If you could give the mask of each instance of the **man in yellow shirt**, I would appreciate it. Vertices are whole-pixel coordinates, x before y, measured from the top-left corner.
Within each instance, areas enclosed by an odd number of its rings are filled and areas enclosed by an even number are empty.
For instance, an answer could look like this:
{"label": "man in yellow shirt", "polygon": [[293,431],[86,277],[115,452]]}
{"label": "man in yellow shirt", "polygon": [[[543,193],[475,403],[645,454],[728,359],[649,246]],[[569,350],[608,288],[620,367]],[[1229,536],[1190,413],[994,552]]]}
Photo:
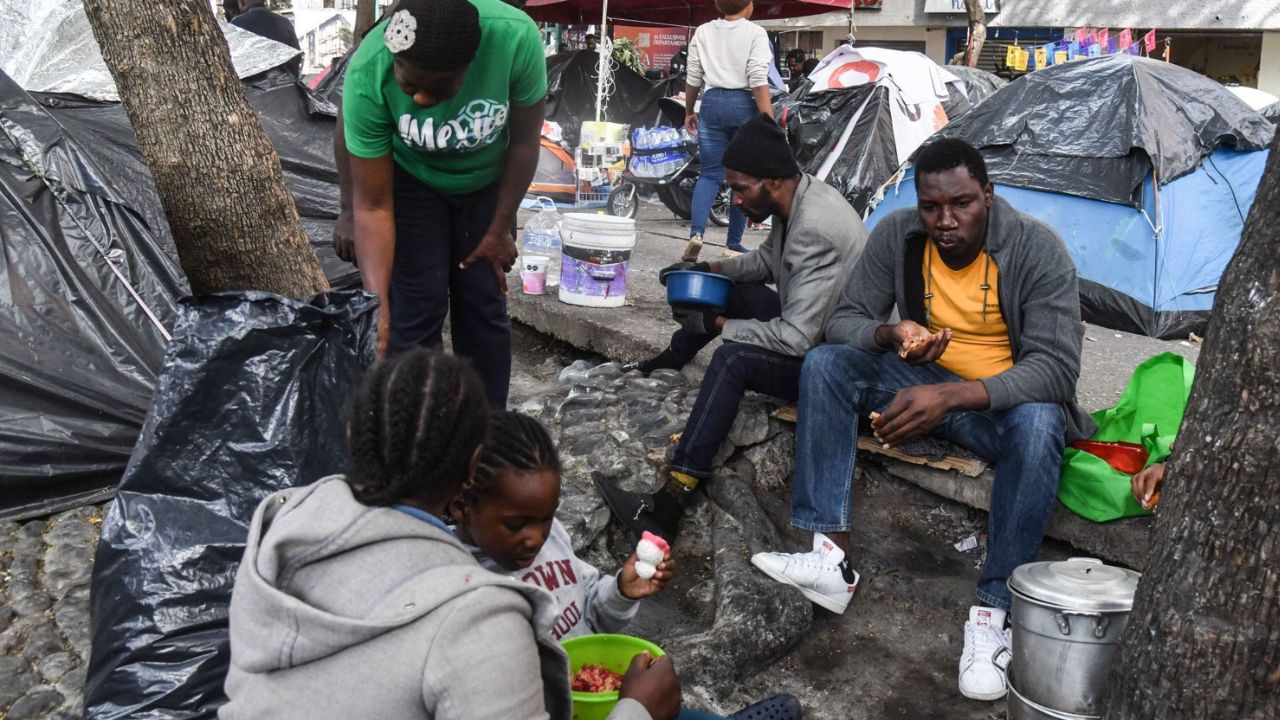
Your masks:
{"label": "man in yellow shirt", "polygon": [[[1059,470],[1066,441],[1091,435],[1093,423],[1074,401],[1083,335],[1075,267],[1057,233],[996,197],[980,153],[963,140],[944,138],[921,147],[914,162],[918,207],[890,213],[875,227],[826,330],[827,345],[811,350],[802,366],[792,524],[814,533],[814,551],[800,554],[759,553],[752,563],[775,579],[798,588],[818,605],[839,613],[847,607],[859,578],[848,563],[858,420],[869,415],[874,436],[887,447],[928,434],[943,437],[996,463],[990,508],[987,560],[977,587],[978,604],[970,609],[959,667],[959,688],[970,699],[995,700],[1005,695],[1009,635],[1004,623],[1011,599],[1005,581],[1016,566],[1034,560],[1057,495]],[[886,322],[895,308],[901,322]]]}

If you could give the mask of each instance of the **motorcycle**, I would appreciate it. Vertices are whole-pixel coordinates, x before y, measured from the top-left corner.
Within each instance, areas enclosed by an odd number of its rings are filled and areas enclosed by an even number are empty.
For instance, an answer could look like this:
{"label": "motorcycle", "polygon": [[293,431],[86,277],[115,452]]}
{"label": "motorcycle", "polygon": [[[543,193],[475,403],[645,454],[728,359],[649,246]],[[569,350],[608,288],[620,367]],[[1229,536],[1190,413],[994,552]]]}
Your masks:
{"label": "motorcycle", "polygon": [[[641,190],[656,194],[660,201],[678,217],[688,221],[691,217],[693,191],[700,173],[700,163],[696,141],[686,140],[683,148],[686,159],[673,172],[657,177],[640,176],[633,171],[637,158],[669,152],[669,148],[653,150],[632,149],[625,169],[608,196],[606,210],[612,215],[635,219],[638,211]],[[716,226],[727,227],[732,199],[729,187],[723,183],[712,205],[709,221]],[[657,101],[663,118],[671,128],[683,127],[684,105],[679,99],[666,97]]]}

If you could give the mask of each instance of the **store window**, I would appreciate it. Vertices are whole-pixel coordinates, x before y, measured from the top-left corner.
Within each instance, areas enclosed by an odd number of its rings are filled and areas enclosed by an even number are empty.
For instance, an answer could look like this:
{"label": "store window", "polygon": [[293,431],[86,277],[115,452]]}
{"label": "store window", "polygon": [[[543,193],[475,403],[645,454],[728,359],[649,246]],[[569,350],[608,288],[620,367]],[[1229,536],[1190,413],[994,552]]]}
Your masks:
{"label": "store window", "polygon": [[783,52],[798,48],[810,55],[820,55],[823,48],[823,31],[796,31],[780,33],[779,48]]}
{"label": "store window", "polygon": [[1260,66],[1262,38],[1261,33],[1215,33],[1163,32],[1158,34],[1161,42],[1156,54],[1163,52],[1165,39],[1169,42],[1170,62],[1193,70],[1223,83],[1233,83],[1256,88]]}

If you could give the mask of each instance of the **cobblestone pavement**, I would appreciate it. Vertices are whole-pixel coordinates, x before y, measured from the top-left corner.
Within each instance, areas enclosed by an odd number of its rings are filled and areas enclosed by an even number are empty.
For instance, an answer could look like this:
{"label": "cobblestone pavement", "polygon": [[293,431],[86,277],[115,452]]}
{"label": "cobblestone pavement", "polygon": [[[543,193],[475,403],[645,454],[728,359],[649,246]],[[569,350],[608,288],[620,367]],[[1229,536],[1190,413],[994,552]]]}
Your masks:
{"label": "cobblestone pavement", "polygon": [[23,720],[38,718],[76,718],[82,715],[82,691],[90,648],[89,619],[89,582],[99,525],[105,506],[90,506],[67,511],[49,518],[17,523],[0,523],[0,711],[0,719]]}

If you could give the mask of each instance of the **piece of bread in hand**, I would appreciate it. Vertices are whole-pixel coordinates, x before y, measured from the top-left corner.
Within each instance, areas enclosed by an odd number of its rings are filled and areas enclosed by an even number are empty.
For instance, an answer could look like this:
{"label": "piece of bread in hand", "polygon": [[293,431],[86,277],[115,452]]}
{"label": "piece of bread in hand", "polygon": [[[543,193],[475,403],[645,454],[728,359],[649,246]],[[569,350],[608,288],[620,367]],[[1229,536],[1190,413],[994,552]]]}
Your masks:
{"label": "piece of bread in hand", "polygon": [[915,348],[928,341],[930,336],[915,336],[906,341],[905,345],[898,353],[901,359],[905,359]]}

